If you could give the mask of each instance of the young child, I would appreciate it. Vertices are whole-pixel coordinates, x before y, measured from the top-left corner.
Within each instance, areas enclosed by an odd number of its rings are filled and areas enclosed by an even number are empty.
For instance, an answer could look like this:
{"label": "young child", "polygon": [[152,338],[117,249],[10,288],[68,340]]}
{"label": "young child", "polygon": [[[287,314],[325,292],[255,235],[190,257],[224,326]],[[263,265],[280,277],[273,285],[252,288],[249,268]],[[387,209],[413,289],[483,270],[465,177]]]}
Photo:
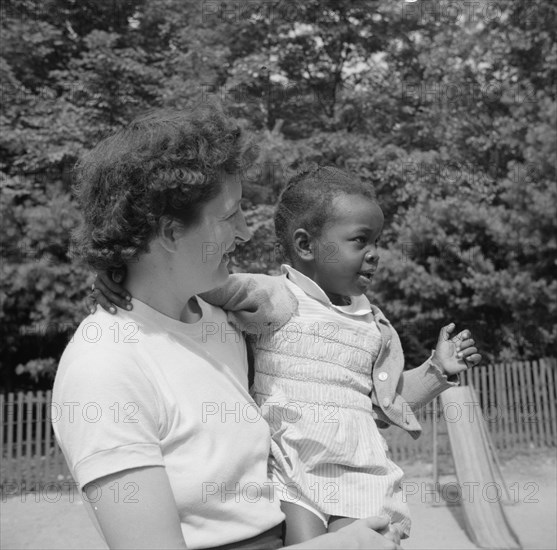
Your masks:
{"label": "young child", "polygon": [[388,458],[386,442],[377,429],[393,423],[418,438],[421,429],[414,412],[447,388],[458,383],[457,373],[481,361],[468,329],[451,338],[454,323],[442,328],[436,349],[423,365],[403,372],[404,360],[399,337],[382,312],[365,298],[379,262],[377,243],[385,222],[372,187],[336,168],[320,167],[297,175],[281,194],[275,216],[276,237],[289,263],[282,266],[283,276],[231,275],[225,287],[202,296],[208,301],[231,311],[231,319],[251,336],[255,374],[251,393],[269,424],[272,436],[270,475],[286,515],[286,544],[294,544],[342,527],[357,518],[386,514],[391,518],[390,537],[396,542],[409,535],[410,517],[401,493],[402,470]]}

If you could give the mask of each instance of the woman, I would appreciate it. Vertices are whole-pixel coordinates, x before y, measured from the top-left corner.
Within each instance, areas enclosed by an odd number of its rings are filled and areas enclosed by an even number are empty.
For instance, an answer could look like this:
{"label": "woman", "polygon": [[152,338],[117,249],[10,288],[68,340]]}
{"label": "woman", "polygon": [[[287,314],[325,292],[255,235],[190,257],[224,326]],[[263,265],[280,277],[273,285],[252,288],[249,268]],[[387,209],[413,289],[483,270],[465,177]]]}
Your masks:
{"label": "woman", "polygon": [[[134,297],[132,311],[119,311],[116,317],[100,310],[83,321],[63,354],[54,385],[53,401],[67,413],[53,426],[75,480],[80,485],[110,548],[280,548],[282,515],[278,497],[267,477],[270,432],[247,391],[246,346],[239,332],[228,324],[225,312],[204,302],[198,295],[222,284],[228,278],[227,261],[237,242],[250,238],[240,206],[241,172],[254,158],[254,150],[236,124],[213,107],[189,115],[179,112],[156,112],[139,119],[99,144],[79,165],[77,196],[85,219],[77,237],[76,253],[95,270],[112,270],[125,265],[127,272],[126,286]],[[337,532],[314,539],[299,548],[393,548],[397,547],[378,532],[387,526],[387,518],[368,518]]]}

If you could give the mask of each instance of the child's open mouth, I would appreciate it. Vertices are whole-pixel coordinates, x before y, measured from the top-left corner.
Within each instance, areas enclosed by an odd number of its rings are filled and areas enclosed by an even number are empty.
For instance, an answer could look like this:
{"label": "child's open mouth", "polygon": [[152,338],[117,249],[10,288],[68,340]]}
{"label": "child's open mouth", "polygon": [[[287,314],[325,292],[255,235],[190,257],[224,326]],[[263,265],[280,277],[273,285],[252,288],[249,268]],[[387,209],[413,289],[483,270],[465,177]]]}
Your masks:
{"label": "child's open mouth", "polygon": [[371,270],[369,271],[364,271],[358,272],[358,276],[362,277],[369,281],[371,280],[375,272],[375,270]]}

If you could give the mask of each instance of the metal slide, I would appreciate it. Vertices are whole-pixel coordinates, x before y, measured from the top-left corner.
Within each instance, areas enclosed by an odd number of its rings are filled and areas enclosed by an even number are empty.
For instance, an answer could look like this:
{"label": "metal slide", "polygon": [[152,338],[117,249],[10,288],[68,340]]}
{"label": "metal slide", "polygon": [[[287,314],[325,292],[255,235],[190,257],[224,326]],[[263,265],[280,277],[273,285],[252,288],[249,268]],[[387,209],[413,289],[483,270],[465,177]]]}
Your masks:
{"label": "metal slide", "polygon": [[472,387],[468,386],[452,387],[441,394],[441,403],[446,422],[459,486],[462,492],[461,504],[465,520],[466,531],[472,542],[481,548],[492,549],[522,549],[521,543],[510,524],[502,504],[502,499],[507,490],[501,476],[495,476],[496,460],[494,452],[477,397]]}

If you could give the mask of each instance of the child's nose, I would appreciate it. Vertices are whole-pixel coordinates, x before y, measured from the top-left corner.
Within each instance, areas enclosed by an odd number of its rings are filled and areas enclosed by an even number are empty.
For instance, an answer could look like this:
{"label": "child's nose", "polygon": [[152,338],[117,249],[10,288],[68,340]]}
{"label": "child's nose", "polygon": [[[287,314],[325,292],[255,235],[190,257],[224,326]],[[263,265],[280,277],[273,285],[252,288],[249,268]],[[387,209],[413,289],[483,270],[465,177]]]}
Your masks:
{"label": "child's nose", "polygon": [[251,238],[251,232],[247,225],[243,212],[240,212],[236,225],[236,239],[242,242],[248,242]]}
{"label": "child's nose", "polygon": [[375,248],[366,253],[365,258],[366,263],[375,264],[378,262],[379,258],[379,254],[377,248]]}

